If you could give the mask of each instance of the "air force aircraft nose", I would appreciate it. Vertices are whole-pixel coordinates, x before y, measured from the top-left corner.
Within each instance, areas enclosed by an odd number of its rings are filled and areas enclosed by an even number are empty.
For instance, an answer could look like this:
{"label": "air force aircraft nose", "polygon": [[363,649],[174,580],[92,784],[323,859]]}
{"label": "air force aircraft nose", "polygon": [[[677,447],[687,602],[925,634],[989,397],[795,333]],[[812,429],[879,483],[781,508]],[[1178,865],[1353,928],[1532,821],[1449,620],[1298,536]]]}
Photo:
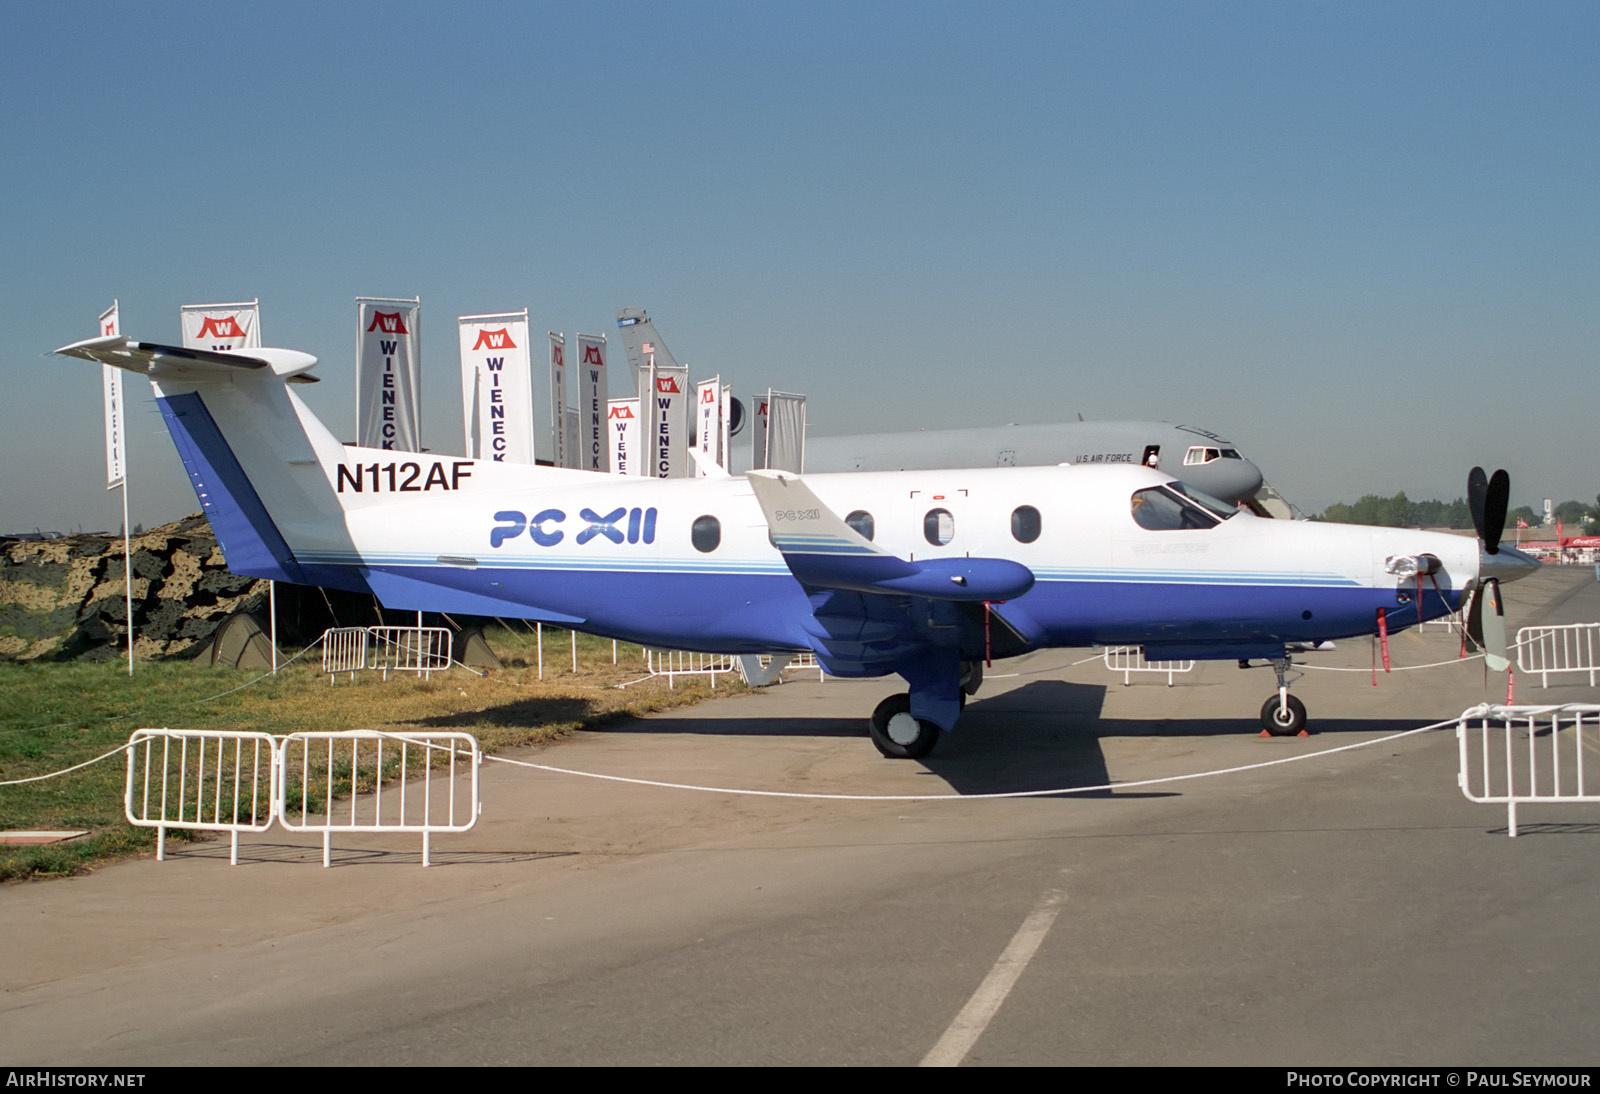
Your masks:
{"label": "air force aircraft nose", "polygon": [[1209,495],[1230,502],[1248,501],[1256,496],[1264,481],[1262,473],[1254,463],[1234,452],[1232,456],[1213,460],[1202,464],[1188,465],[1172,469],[1172,474]]}

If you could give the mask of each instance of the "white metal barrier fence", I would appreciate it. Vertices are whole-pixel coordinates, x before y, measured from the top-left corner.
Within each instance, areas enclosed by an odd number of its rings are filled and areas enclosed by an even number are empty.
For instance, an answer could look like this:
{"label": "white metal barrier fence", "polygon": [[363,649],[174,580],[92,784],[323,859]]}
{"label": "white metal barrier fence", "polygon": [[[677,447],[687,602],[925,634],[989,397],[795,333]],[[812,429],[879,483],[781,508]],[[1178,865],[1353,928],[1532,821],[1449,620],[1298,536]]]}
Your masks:
{"label": "white metal barrier fence", "polygon": [[1193,660],[1181,661],[1147,661],[1140,646],[1108,646],[1103,649],[1102,658],[1105,667],[1112,672],[1122,672],[1125,686],[1131,684],[1131,673],[1166,673],[1168,687],[1174,686],[1174,673],[1186,673],[1192,671],[1197,663]]}
{"label": "white metal barrier fence", "polygon": [[228,831],[232,839],[231,862],[237,866],[239,833],[265,831],[275,820],[287,830],[322,832],[324,866],[330,865],[333,832],[421,833],[423,866],[429,865],[432,832],[463,832],[476,825],[481,752],[473,735],[461,732],[381,733],[371,730],[296,733],[280,737],[249,731],[139,729],[129,741],[125,809],[130,824],[158,829],[158,859],[163,859],[167,829]]}
{"label": "white metal barrier fence", "polygon": [[1600,623],[1582,623],[1569,625],[1525,627],[1517,632],[1517,656],[1519,673],[1541,675],[1543,687],[1548,687],[1550,674],[1571,673],[1587,673],[1590,687],[1595,687],[1600,666],[1596,654],[1600,644]]}
{"label": "white metal barrier fence", "polygon": [[813,652],[803,652],[795,655],[786,667],[788,669],[804,670],[808,669],[818,671],[819,682],[826,681],[827,675],[818,662]]}
{"label": "white metal barrier fence", "polygon": [[125,812],[130,824],[158,828],[158,859],[163,858],[167,828],[231,832],[231,861],[237,865],[239,832],[263,831],[271,825],[277,788],[276,743],[270,735],[259,732],[138,729],[131,735],[127,752]]}
{"label": "white metal barrier fence", "polygon": [[1507,805],[1508,835],[1517,836],[1517,805],[1524,803],[1600,803],[1600,704],[1572,704],[1557,706],[1505,706],[1484,704],[1464,711],[1457,722],[1459,761],[1458,783],[1465,797],[1474,802]]}
{"label": "white metal barrier fence", "polygon": [[670,687],[675,687],[676,677],[701,675],[709,676],[712,688],[716,688],[716,675],[739,673],[739,663],[736,655],[695,653],[687,651],[655,649],[647,647],[644,650],[647,672],[654,676],[666,676]]}
{"label": "white metal barrier fence", "polygon": [[353,672],[367,668],[367,650],[368,630],[364,627],[332,628],[324,632],[322,643],[322,671],[330,676],[330,684],[335,674],[342,672]]}
{"label": "white metal barrier fence", "polygon": [[388,671],[413,672],[426,679],[434,671],[443,671],[449,668],[452,660],[452,636],[448,628],[374,626],[367,628],[373,639],[369,646],[373,661],[372,668],[382,670],[386,680]]}
{"label": "white metal barrier fence", "polygon": [[385,680],[389,671],[408,672],[427,678],[434,672],[447,670],[452,662],[452,635],[448,628],[372,626],[357,628],[332,628],[323,633],[323,671],[331,677],[337,673],[364,670],[382,671]]}
{"label": "white metal barrier fence", "polygon": [[[295,733],[284,738],[280,747],[280,771],[275,807],[278,822],[290,831],[319,831],[323,834],[324,866],[330,865],[332,832],[398,832],[421,833],[423,866],[429,865],[432,832],[463,832],[473,827],[477,818],[479,753],[475,739],[468,733],[386,734],[368,730]],[[458,775],[468,775],[465,792],[458,792]]]}

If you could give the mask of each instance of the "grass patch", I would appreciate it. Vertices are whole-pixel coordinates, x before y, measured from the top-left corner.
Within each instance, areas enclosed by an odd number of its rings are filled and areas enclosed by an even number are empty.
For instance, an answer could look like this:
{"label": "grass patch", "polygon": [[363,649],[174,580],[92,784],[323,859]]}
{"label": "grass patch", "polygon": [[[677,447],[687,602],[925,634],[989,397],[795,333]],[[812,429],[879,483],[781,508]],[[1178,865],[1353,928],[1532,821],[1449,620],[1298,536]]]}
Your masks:
{"label": "grass patch", "polygon": [[[139,727],[254,730],[278,735],[308,730],[460,730],[473,733],[486,753],[541,742],[618,719],[691,704],[713,695],[707,682],[647,680],[639,646],[619,645],[614,665],[611,640],[577,636],[578,671],[573,670],[570,632],[544,628],[544,680],[539,680],[537,644],[532,630],[491,628],[485,636],[506,665],[482,678],[458,667],[426,680],[405,674],[358,673],[330,683],[314,651],[290,667],[231,694],[216,696],[257,679],[259,672],[215,669],[188,662],[139,663],[131,678],[125,663],[0,663],[0,782],[57,772],[118,748]],[[50,846],[0,847],[0,880],[81,872],[100,862],[153,849],[155,830],[130,826],[122,813],[126,762],[122,755],[44,782],[0,787],[0,829],[89,829],[88,837]],[[717,691],[723,694],[745,687],[736,676],[719,676]]]}

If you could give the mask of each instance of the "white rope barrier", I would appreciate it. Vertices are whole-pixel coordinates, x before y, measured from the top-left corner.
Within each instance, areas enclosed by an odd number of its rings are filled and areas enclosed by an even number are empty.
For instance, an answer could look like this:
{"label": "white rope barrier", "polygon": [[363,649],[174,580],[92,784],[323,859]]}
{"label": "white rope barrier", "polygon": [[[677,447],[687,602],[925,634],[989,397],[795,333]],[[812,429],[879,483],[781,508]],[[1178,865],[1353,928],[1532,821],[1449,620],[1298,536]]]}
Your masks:
{"label": "white rope barrier", "polygon": [[1077,787],[967,795],[953,794],[925,795],[862,795],[776,791],[677,783],[590,772],[489,755],[484,760],[560,774],[665,789],[747,796],[815,800],[904,802],[933,801],[974,801],[1055,796],[1121,790],[1222,776],[1299,762],[1396,741],[1407,737],[1456,725],[1458,718],[1451,719],[1362,742],[1250,764],[1201,772],[1150,779]]}

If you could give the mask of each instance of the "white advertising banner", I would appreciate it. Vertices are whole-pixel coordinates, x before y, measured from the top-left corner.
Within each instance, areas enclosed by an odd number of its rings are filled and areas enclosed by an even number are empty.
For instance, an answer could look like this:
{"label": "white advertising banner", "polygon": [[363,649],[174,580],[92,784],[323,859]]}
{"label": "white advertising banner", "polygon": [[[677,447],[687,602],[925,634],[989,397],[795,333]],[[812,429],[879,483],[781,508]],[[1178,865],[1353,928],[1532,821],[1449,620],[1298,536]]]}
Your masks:
{"label": "white advertising banner", "polygon": [[549,352],[551,395],[551,430],[553,438],[553,465],[562,468],[571,466],[566,444],[566,381],[565,336],[556,332],[549,332]]}
{"label": "white advertising banner", "polygon": [[696,386],[695,412],[696,418],[696,446],[702,458],[697,467],[697,473],[702,476],[706,474],[705,465],[723,463],[722,443],[723,439],[723,429],[722,418],[724,403],[719,377],[699,382]]}
{"label": "white advertising banner", "polygon": [[806,397],[802,395],[769,391],[767,412],[767,467],[799,474],[803,472],[806,416]]}
{"label": "white advertising banner", "polygon": [[768,469],[768,430],[770,389],[767,395],[757,396],[755,400],[754,419],[752,434],[752,458],[751,467],[757,469]]}
{"label": "white advertising banner", "polygon": [[608,400],[608,428],[612,470],[618,475],[637,476],[641,475],[640,460],[640,424],[639,401],[635,399]]}
{"label": "white advertising banner", "polygon": [[357,443],[364,447],[411,451],[421,450],[420,377],[420,299],[358,298],[357,405]]}
{"label": "white advertising banner", "polygon": [[641,372],[641,404],[649,406],[649,412],[644,418],[649,438],[648,477],[667,478],[685,476],[688,472],[687,440],[688,428],[688,366],[666,366],[655,364]]}
{"label": "white advertising banner", "polygon": [[722,385],[720,393],[720,413],[721,429],[720,433],[721,465],[725,470],[732,470],[732,442],[735,401],[732,396],[731,385]]}
{"label": "white advertising banner", "polygon": [[229,350],[259,348],[261,344],[259,326],[259,301],[222,304],[185,305],[180,308],[182,346],[196,349]]}
{"label": "white advertising banner", "polygon": [[535,462],[533,398],[527,310],[519,312],[458,317],[466,456],[474,459],[531,464]]}
{"label": "white advertising banner", "polygon": [[[103,364],[103,399],[105,430],[107,489],[114,489],[125,482],[125,415],[122,380],[125,370]],[[113,306],[99,316],[99,337],[120,335],[119,305],[114,301]]]}
{"label": "white advertising banner", "polygon": [[610,467],[607,424],[608,383],[606,369],[606,338],[602,335],[581,334],[577,335],[579,359],[579,395],[580,429],[578,466],[587,470],[606,472]]}

